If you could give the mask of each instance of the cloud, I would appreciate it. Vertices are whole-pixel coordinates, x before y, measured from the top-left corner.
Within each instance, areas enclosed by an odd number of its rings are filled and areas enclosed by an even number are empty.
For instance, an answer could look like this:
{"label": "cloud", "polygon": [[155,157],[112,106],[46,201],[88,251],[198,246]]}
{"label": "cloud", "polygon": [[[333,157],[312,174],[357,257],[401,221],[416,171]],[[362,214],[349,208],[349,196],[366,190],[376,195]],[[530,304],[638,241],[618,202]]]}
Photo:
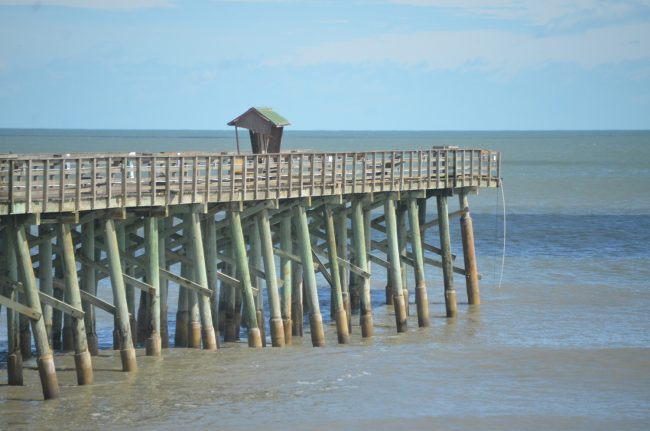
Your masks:
{"label": "cloud", "polygon": [[28,6],[36,9],[47,6],[93,9],[106,10],[122,10],[169,7],[172,6],[171,1],[167,0],[36,0],[32,1],[24,0],[0,0],[0,6]]}
{"label": "cloud", "polygon": [[536,25],[558,28],[568,28],[587,21],[599,21],[610,22],[625,19],[636,19],[641,13],[650,14],[650,0],[575,0],[571,1],[563,0],[419,0],[385,0],[386,2],[394,4],[447,9],[461,14],[506,20],[524,21]]}
{"label": "cloud", "polygon": [[285,62],[297,65],[311,65],[333,63],[359,65],[374,65],[390,63],[408,67],[419,67],[432,70],[462,70],[475,69],[508,76],[527,70],[541,67],[550,63],[565,63],[590,68],[605,64],[615,64],[620,62],[650,59],[650,26],[639,24],[588,30],[583,33],[540,37],[528,34],[498,30],[440,31],[399,34],[385,34],[304,48],[285,58]]}

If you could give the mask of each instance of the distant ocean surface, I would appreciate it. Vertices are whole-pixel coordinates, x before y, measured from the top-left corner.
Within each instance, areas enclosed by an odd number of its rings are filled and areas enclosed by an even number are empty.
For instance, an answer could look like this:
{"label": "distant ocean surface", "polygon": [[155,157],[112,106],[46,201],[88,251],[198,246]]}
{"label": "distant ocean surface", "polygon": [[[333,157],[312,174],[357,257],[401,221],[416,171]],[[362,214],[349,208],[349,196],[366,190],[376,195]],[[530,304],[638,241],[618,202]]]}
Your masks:
{"label": "distant ocean surface", "polygon": [[[454,276],[459,299],[459,317],[451,321],[444,318],[442,275],[438,269],[426,267],[432,327],[418,330],[415,315],[409,318],[409,333],[396,335],[392,308],[383,305],[386,272],[374,264],[372,282],[376,337],[362,341],[357,317],[353,318],[352,345],[339,347],[329,316],[329,295],[323,279],[319,279],[324,317],[327,322],[327,348],[311,349],[308,337],[285,349],[253,350],[238,344],[227,344],[217,354],[185,349],[165,349],[163,361],[153,361],[138,350],[139,372],[130,375],[119,372],[119,356],[106,349],[95,359],[96,385],[76,388],[72,356],[56,356],[63,399],[42,404],[37,371],[25,370],[26,387],[7,387],[5,371],[0,372],[0,429],[26,428],[164,428],[271,429],[448,430],[649,429],[650,418],[650,131],[516,132],[346,132],[286,130],[283,148],[349,152],[389,149],[424,149],[441,144],[502,151],[503,195],[492,189],[470,197],[481,279],[481,309],[468,308],[463,278]],[[0,130],[0,154],[42,152],[235,151],[234,131]],[[100,345],[108,349],[111,344],[110,318],[104,316]],[[453,219],[452,249],[463,261],[457,219]],[[7,352],[5,308],[0,314],[0,352]],[[503,200],[507,214],[504,273],[500,276],[503,242]],[[428,243],[438,244],[436,229],[426,231]],[[240,132],[241,148],[248,147],[248,135]],[[429,218],[434,217],[435,203],[428,204]],[[458,208],[457,199],[451,199],[450,212]],[[170,303],[170,321],[175,317],[174,305]],[[99,290],[111,290],[104,280]]]}

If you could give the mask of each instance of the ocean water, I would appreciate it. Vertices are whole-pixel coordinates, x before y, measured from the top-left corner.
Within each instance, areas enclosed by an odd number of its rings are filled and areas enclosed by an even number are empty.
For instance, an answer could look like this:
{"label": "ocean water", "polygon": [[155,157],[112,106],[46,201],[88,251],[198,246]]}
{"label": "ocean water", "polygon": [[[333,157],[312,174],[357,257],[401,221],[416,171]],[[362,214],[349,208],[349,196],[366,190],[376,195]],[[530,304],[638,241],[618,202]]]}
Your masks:
{"label": "ocean water", "polygon": [[[432,326],[419,330],[415,316],[410,316],[408,333],[396,335],[392,308],[384,305],[385,270],[373,265],[372,287],[376,337],[362,340],[357,318],[353,318],[352,345],[337,346],[335,329],[329,319],[329,296],[323,279],[318,279],[328,346],[312,349],[308,333],[288,348],[255,350],[231,342],[215,353],[188,349],[165,349],[162,361],[148,358],[138,349],[138,373],[120,373],[119,355],[110,350],[112,320],[98,311],[102,352],[94,360],[96,385],[77,388],[71,355],[56,356],[62,399],[43,403],[34,362],[28,360],[24,387],[7,387],[5,374],[0,371],[0,429],[66,428],[225,429],[430,429],[453,430],[476,429],[512,430],[531,429],[649,429],[650,414],[650,132],[288,132],[285,136],[285,147],[352,151],[425,148],[436,144],[501,150],[504,191],[484,190],[470,198],[481,279],[481,307],[467,306],[463,278],[454,277],[459,299],[459,316],[454,320],[445,319],[441,271],[426,267]],[[234,150],[233,131],[110,131],[0,130],[0,152],[30,152]],[[452,250],[461,257],[458,220],[452,220]],[[0,314],[0,352],[6,352],[5,307]],[[501,275],[504,225],[502,204],[505,200],[506,221],[505,264]],[[428,242],[438,244],[436,229],[426,231]],[[429,203],[429,217],[434,217],[435,203]],[[459,204],[450,199],[452,211]],[[104,282],[99,290],[111,290]]]}

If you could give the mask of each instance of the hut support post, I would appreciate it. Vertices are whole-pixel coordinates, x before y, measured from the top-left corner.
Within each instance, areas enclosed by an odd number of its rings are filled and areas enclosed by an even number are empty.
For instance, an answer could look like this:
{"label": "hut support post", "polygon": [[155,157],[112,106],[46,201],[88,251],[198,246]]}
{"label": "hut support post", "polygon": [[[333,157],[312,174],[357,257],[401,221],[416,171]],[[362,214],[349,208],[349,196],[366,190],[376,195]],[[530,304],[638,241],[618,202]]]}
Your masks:
{"label": "hut support post", "polygon": [[469,211],[468,196],[466,191],[462,191],[459,196],[461,210],[465,210],[465,213],[461,216],[460,220],[465,272],[465,276],[468,301],[469,305],[476,305],[480,304],[480,296],[478,275],[477,264],[474,241],[473,224]]}
{"label": "hut support post", "polygon": [[145,254],[147,258],[146,267],[146,282],[154,288],[154,292],[148,295],[147,306],[148,309],[146,314],[150,320],[148,323],[148,336],[145,343],[145,351],[147,356],[160,357],[162,349],[160,318],[160,284],[159,267],[159,244],[158,221],[155,217],[145,217]]}
{"label": "hut support post", "polygon": [[332,288],[334,300],[331,306],[333,310],[337,331],[337,336],[339,344],[348,344],[350,341],[346,311],[343,304],[343,299],[340,278],[340,271],[338,263],[338,259],[334,219],[333,213],[331,208],[325,206],[324,213],[326,227],[327,243],[330,265],[330,271],[333,284]]}
{"label": "hut support post", "polygon": [[299,250],[303,268],[303,280],[305,284],[305,290],[309,307],[311,339],[313,347],[321,347],[325,345],[324,332],[321,313],[319,305],[317,289],[308,224],[305,205],[298,205],[293,208],[294,222],[296,227]]}
{"label": "hut support post", "polygon": [[418,323],[419,327],[425,327],[429,326],[429,314],[427,290],[424,268],[424,260],[421,236],[420,231],[420,220],[418,208],[418,201],[414,198],[408,198],[408,212],[410,224],[411,238],[411,248],[414,256],[415,268],[415,280],[416,284],[415,291],[415,298],[417,311]]}
{"label": "hut support post", "polygon": [[37,358],[38,368],[44,397],[46,400],[59,398],[60,392],[52,352],[50,348],[47,333],[45,326],[30,254],[30,248],[28,243],[24,225],[19,225],[12,234],[15,248],[17,255],[18,266],[23,282],[23,290],[27,305],[41,316],[36,320],[30,320],[34,335],[38,357]]}
{"label": "hut support post", "polygon": [[443,273],[446,311],[446,316],[450,318],[457,316],[457,307],[456,294],[453,281],[453,263],[451,253],[451,245],[449,224],[448,211],[447,196],[437,196],[438,223],[441,248],[442,265]]}
{"label": "hut support post", "polygon": [[133,344],[129,312],[124,282],[118,242],[114,221],[111,219],[105,219],[104,231],[108,259],[113,296],[116,309],[116,321],[121,343],[120,353],[123,371],[127,372],[137,370],[137,366],[135,350]]}
{"label": "hut support post", "polygon": [[261,333],[257,325],[257,320],[255,302],[246,252],[246,245],[245,245],[240,212],[235,209],[231,209],[228,213],[230,223],[233,245],[243,293],[243,298],[246,306],[248,326],[248,343],[250,347],[262,347]]}
{"label": "hut support post", "polygon": [[[69,224],[58,224],[58,242],[63,252],[63,262],[65,289],[66,296],[70,305],[78,309],[82,308],[75,256],[75,249]],[[92,384],[94,380],[91,358],[88,348],[84,318],[71,317],[71,324],[73,336],[73,341],[75,354],[74,357],[78,384],[83,385]]]}
{"label": "hut support post", "polygon": [[[196,212],[189,213],[190,225],[190,234],[192,245],[191,247],[193,260],[195,266],[194,270],[196,283],[209,290],[202,235],[199,216]],[[210,300],[207,296],[200,294],[197,298],[199,309],[202,329],[201,330],[201,337],[203,344],[203,348],[207,350],[215,350],[217,346],[215,331],[213,326]]]}
{"label": "hut support post", "polygon": [[[363,210],[363,204],[361,200],[355,199],[352,203],[352,225],[355,261],[358,267],[365,271],[368,269]],[[364,338],[373,336],[373,324],[370,291],[370,283],[368,279],[362,277],[358,277],[361,284],[360,301],[360,322],[362,333]]]}
{"label": "hut support post", "polygon": [[261,242],[261,248],[264,265],[270,317],[270,328],[272,344],[273,347],[283,347],[285,343],[285,338],[281,310],[280,300],[277,283],[274,254],[273,253],[273,243],[268,211],[265,209],[260,212],[258,217]]}
{"label": "hut support post", "polygon": [[[96,332],[96,323],[94,306],[86,301],[82,301],[84,316],[84,322],[88,349],[91,355],[98,355],[98,338]],[[95,221],[93,220],[82,226],[82,251],[84,258],[91,262],[95,262]],[[94,296],[96,295],[96,290],[97,282],[95,268],[89,265],[82,265],[81,272],[81,289],[86,292]],[[51,267],[51,256],[50,258],[50,269]],[[42,278],[42,270],[40,274]]]}
{"label": "hut support post", "polygon": [[392,282],[393,302],[395,314],[397,332],[406,332],[407,328],[407,320],[404,297],[402,286],[401,267],[396,215],[395,210],[395,203],[394,198],[390,197],[385,200],[384,206],[388,247],[388,254],[390,266],[390,275]]}
{"label": "hut support post", "polygon": [[[283,321],[283,327],[285,338],[285,345],[292,345],[292,322],[291,318],[292,284],[292,261],[286,257],[281,257],[280,262],[281,272],[283,284],[282,289],[282,308],[281,312]],[[291,217],[283,217],[280,223],[280,248],[287,253],[292,253],[293,249],[291,221]]]}
{"label": "hut support post", "polygon": [[[19,320],[17,312],[12,309],[7,307],[6,311],[7,319],[8,349],[7,365],[8,379],[8,384],[12,386],[23,386],[23,375],[22,354],[20,350]],[[14,238],[13,240],[11,230],[8,225],[4,230],[5,236],[4,246],[5,245],[3,258],[7,275],[11,280],[18,281],[18,266]],[[15,301],[17,296],[17,291],[7,286],[6,290],[8,298]]]}

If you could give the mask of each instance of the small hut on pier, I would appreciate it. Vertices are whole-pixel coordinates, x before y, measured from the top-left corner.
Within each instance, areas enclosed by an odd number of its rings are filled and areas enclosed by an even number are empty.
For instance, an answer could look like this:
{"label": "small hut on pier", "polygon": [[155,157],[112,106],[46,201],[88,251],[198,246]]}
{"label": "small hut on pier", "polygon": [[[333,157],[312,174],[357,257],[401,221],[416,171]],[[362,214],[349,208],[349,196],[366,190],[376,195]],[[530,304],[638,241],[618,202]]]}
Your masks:
{"label": "small hut on pier", "polygon": [[240,151],[238,129],[240,127],[248,129],[251,141],[252,151],[255,154],[276,153],[280,152],[281,143],[284,126],[290,125],[289,121],[268,107],[251,107],[251,108],[228,123],[229,126],[235,126],[237,146],[238,154]]}

